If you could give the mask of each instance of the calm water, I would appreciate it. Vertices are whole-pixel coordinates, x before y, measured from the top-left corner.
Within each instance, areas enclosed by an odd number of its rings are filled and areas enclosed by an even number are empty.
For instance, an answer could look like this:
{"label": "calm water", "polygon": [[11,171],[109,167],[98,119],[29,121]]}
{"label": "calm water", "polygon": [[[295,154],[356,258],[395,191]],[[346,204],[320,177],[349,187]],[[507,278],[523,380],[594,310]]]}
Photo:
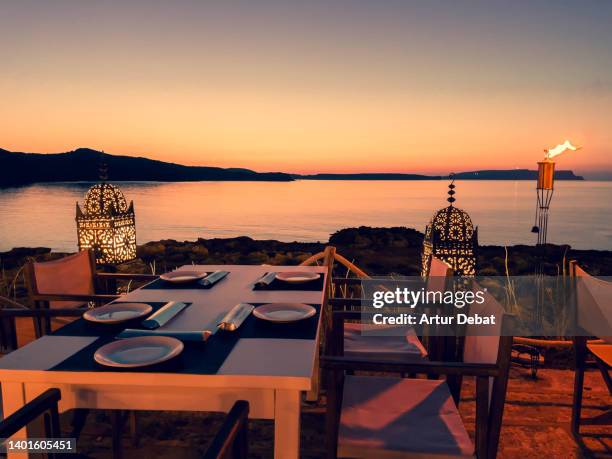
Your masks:
{"label": "calm water", "polygon": [[[162,239],[193,240],[197,238],[248,236],[258,239],[277,239],[283,241],[327,241],[330,234],[339,229],[358,226],[406,226],[423,230],[434,211],[446,205],[447,181],[297,181],[285,183],[227,182],[165,183],[124,183],[120,185],[128,200],[134,200],[136,214],[138,243]],[[27,187],[0,190],[0,252],[18,246],[44,246],[63,251],[76,251],[75,202],[80,202],[91,183],[64,183],[60,184],[40,184]],[[468,211],[478,228],[481,244],[532,244],[535,240],[530,230],[533,223],[535,203],[534,183],[527,181],[458,181],[457,186],[457,206]],[[549,242],[567,243],[576,248],[612,249],[612,182],[558,182],[552,204],[549,225]]]}

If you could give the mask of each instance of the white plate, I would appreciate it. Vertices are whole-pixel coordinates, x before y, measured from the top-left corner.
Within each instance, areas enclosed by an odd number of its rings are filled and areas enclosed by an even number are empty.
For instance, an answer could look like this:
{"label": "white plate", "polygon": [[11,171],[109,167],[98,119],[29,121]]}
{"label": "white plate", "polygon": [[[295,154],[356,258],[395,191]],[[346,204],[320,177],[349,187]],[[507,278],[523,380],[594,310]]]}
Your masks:
{"label": "white plate", "polygon": [[83,314],[83,318],[92,322],[110,324],[115,324],[143,317],[149,314],[153,309],[151,305],[144,303],[113,303],[89,310]]}
{"label": "white plate", "polygon": [[160,363],[168,360],[180,354],[184,347],[183,343],[179,340],[175,338],[163,336],[142,336],[117,340],[100,347],[94,354],[95,361],[102,365],[112,367],[130,368],[146,366]]}
{"label": "white plate", "polygon": [[319,279],[320,275],[319,273],[305,272],[282,272],[276,274],[276,279],[289,283],[298,284],[304,283],[312,281]]}
{"label": "white plate", "polygon": [[160,279],[168,282],[180,284],[186,283],[195,282],[206,277],[208,273],[204,272],[190,271],[174,271],[160,275]]}
{"label": "white plate", "polygon": [[301,303],[272,303],[256,307],[253,311],[254,316],[260,319],[278,323],[288,323],[303,320],[313,316],[316,314],[316,309],[309,305]]}

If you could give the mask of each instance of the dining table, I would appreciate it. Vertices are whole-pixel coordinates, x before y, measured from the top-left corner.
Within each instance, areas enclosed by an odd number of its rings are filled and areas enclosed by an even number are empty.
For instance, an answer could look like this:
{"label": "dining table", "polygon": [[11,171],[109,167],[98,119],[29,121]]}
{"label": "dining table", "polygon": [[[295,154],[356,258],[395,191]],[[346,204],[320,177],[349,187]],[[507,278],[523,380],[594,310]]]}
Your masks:
{"label": "dining table", "polygon": [[[185,342],[182,354],[164,364],[126,369],[103,366],[93,360],[94,352],[103,345],[117,339],[117,325],[109,329],[80,318],[30,343],[0,359],[0,380],[4,418],[49,388],[61,389],[60,412],[78,408],[121,410],[228,412],[236,400],[247,400],[250,405],[250,418],[274,420],[274,458],[299,458],[300,442],[300,415],[303,393],[312,390],[318,379],[318,359],[321,312],[326,300],[327,269],[323,266],[207,265],[186,265],[176,270],[205,272],[228,271],[227,276],[209,288],[203,288],[199,285],[176,285],[157,280],[122,296],[114,302],[133,302],[146,303],[158,308],[170,301],[188,303],[187,307],[157,331],[212,331],[207,341]],[[220,330],[216,327],[224,315],[240,302],[256,306],[271,303],[300,303],[313,306],[317,313],[308,319],[292,323],[270,323],[250,315],[236,331]],[[277,285],[273,288],[257,288],[256,282],[270,272],[302,272],[319,274],[319,280],[301,285]],[[18,440],[27,438],[26,428],[11,437]],[[11,453],[8,457],[28,457],[27,453]]]}

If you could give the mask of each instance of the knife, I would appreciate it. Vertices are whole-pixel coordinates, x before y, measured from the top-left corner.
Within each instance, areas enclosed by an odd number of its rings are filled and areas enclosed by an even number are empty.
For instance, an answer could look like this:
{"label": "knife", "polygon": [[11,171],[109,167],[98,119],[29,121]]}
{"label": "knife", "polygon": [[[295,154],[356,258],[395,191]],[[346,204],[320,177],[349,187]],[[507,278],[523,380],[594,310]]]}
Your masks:
{"label": "knife", "polygon": [[170,301],[141,323],[142,326],[147,329],[156,329],[164,325],[172,319],[189,305],[189,303]]}
{"label": "knife", "polygon": [[115,338],[125,338],[145,336],[164,336],[176,338],[182,341],[206,341],[212,333],[208,330],[202,331],[180,331],[158,330],[125,329]]}
{"label": "knife", "polygon": [[276,272],[268,272],[257,281],[256,280],[255,286],[260,287],[266,287],[268,286],[275,280],[276,276]]}
{"label": "knife", "polygon": [[218,328],[223,330],[230,331],[235,331],[244,321],[250,315],[254,308],[254,306],[250,304],[246,303],[239,303],[232,308],[221,321],[218,325]]}
{"label": "knife", "polygon": [[203,279],[199,281],[199,284],[206,287],[210,287],[228,275],[230,273],[227,271],[215,271]]}

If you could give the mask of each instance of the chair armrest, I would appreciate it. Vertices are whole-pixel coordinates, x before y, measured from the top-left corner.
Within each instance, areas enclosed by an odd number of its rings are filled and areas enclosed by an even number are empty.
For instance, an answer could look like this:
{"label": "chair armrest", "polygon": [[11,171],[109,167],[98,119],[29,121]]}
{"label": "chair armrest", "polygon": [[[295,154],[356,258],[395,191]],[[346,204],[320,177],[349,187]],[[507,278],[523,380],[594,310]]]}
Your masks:
{"label": "chair armrest", "polygon": [[109,302],[119,298],[120,295],[92,294],[93,295],[81,294],[37,294],[32,296],[33,301],[63,301],[104,302]]}
{"label": "chair armrest", "polygon": [[359,359],[342,356],[322,356],[320,359],[320,367],[332,370],[343,370],[408,373],[444,375],[485,376],[497,376],[500,370],[496,365],[455,362],[448,362],[426,361],[416,363],[406,362],[400,362],[393,360],[359,358]]}
{"label": "chair armrest", "polygon": [[96,276],[103,279],[131,280],[151,281],[156,279],[160,276],[149,274],[142,274],[120,273],[105,273],[97,272]]}
{"label": "chair armrest", "polygon": [[364,279],[363,278],[347,277],[349,278],[341,277],[333,277],[332,280],[335,284],[354,285],[361,285]]}
{"label": "chair armrest", "polygon": [[57,406],[58,402],[61,398],[61,393],[59,389],[53,388],[46,391],[22,407],[7,418],[0,422],[0,438],[6,438],[10,437],[20,430],[35,419],[47,411],[54,410],[57,414]]}
{"label": "chair armrest", "polygon": [[89,309],[87,308],[55,308],[51,309],[9,308],[0,308],[0,318],[5,317],[79,317]]}
{"label": "chair armrest", "polygon": [[248,425],[249,403],[243,400],[240,400],[235,403],[226,417],[220,429],[215,436],[211,444],[202,458],[206,459],[233,458],[247,458],[248,452],[247,435]]}
{"label": "chair armrest", "polygon": [[333,297],[328,300],[328,305],[329,303],[333,311],[343,311],[345,307],[358,306],[362,306],[364,300],[360,298],[341,298]]}
{"label": "chair armrest", "polygon": [[376,312],[366,310],[362,311],[335,310],[334,310],[332,314],[333,320],[337,323],[343,322],[349,320],[356,320],[361,321],[365,317],[373,316]]}
{"label": "chair armrest", "polygon": [[2,296],[0,296],[0,305],[4,304],[14,308],[27,308],[26,306],[10,299]]}

